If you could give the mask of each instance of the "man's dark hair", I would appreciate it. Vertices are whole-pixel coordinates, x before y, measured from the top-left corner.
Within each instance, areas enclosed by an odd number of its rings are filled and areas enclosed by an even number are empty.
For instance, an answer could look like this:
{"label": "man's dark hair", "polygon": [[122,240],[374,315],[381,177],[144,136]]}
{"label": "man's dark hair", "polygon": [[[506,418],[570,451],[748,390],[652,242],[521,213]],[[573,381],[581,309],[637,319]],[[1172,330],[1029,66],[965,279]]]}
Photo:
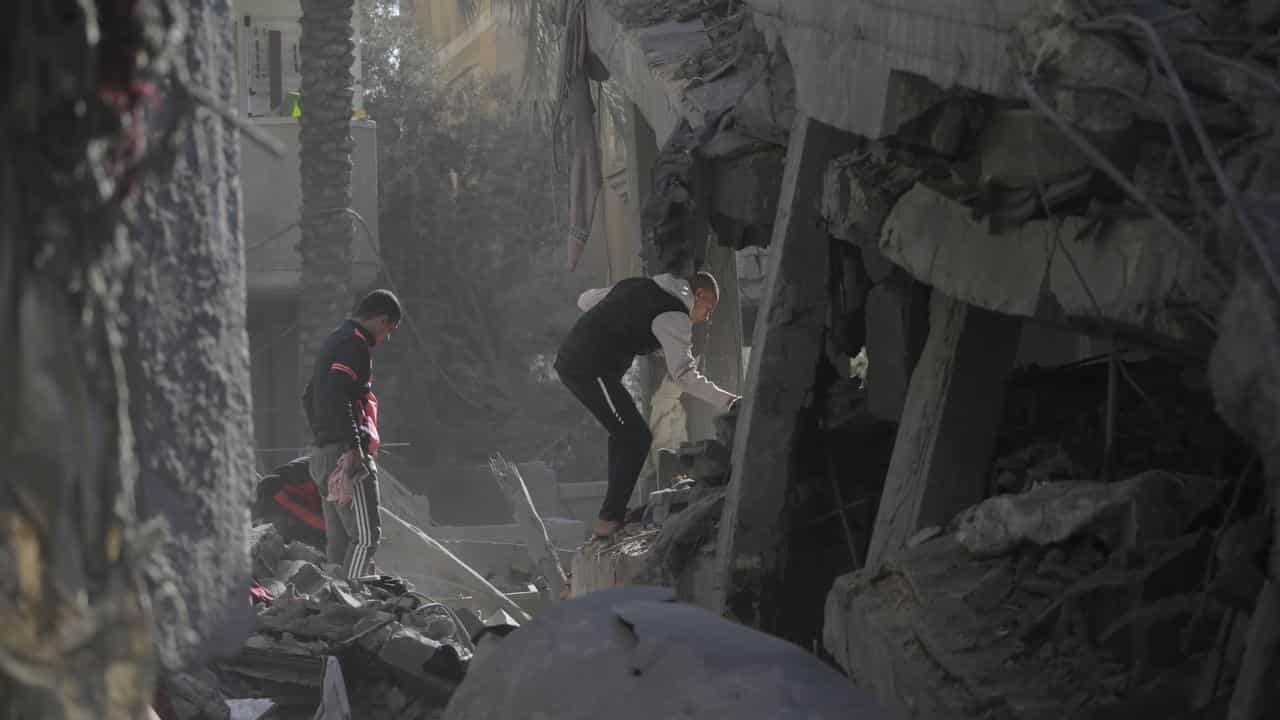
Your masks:
{"label": "man's dark hair", "polygon": [[402,316],[402,309],[399,301],[392,291],[384,289],[378,289],[371,292],[362,299],[356,308],[355,315],[357,319],[368,319],[385,315],[392,324],[398,323]]}
{"label": "man's dark hair", "polygon": [[717,280],[709,272],[703,271],[699,271],[692,276],[689,282],[691,292],[695,294],[700,290],[711,290],[718,299],[720,296],[720,289]]}

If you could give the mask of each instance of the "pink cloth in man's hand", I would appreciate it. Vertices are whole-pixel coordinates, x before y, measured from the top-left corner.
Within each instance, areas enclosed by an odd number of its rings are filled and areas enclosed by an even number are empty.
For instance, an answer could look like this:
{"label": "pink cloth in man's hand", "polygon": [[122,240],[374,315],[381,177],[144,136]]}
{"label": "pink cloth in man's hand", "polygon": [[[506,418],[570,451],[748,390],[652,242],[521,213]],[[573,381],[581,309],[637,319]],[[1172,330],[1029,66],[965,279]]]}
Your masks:
{"label": "pink cloth in man's hand", "polygon": [[345,506],[352,502],[354,483],[367,472],[356,450],[352,449],[343,454],[339,459],[328,479],[328,491],[326,500]]}

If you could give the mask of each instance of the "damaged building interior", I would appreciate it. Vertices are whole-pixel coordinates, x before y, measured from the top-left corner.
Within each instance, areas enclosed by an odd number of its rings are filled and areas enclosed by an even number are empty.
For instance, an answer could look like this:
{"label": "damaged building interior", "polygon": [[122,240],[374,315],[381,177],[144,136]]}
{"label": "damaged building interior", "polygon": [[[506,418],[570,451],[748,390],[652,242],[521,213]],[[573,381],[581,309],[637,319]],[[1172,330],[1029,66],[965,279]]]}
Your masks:
{"label": "damaged building interior", "polygon": [[[0,717],[308,718],[820,717],[919,720],[1262,719],[1280,716],[1280,2],[1274,0],[564,0],[552,3],[561,72],[593,89],[584,104],[565,91],[569,170],[576,181],[608,189],[608,208],[588,218],[587,267],[604,253],[609,277],[711,272],[719,281],[719,311],[693,340],[706,375],[742,397],[727,415],[691,402],[678,434],[663,438],[615,536],[585,540],[605,483],[572,481],[544,459],[494,455],[488,465],[422,481],[420,467],[393,459],[380,470],[382,545],[374,574],[346,579],[325,556],[324,521],[306,463],[265,474],[253,458],[251,389],[252,364],[297,375],[293,355],[252,356],[273,340],[264,315],[246,312],[251,196],[240,192],[241,157],[279,144],[222,102],[236,96],[232,27],[240,20],[224,3],[18,0],[19,23],[1,32],[0,88],[13,108],[0,135],[0,323],[12,339],[0,369],[14,380],[0,397]],[[668,385],[663,364],[640,357],[633,372],[641,408],[655,428]],[[348,8],[352,0],[302,0],[302,46],[309,13]],[[598,157],[620,145],[617,172],[601,178]],[[298,432],[274,414],[268,443]],[[455,56],[484,33],[448,37]],[[601,87],[620,103],[620,117],[607,119]],[[288,388],[252,394],[292,401]]]}

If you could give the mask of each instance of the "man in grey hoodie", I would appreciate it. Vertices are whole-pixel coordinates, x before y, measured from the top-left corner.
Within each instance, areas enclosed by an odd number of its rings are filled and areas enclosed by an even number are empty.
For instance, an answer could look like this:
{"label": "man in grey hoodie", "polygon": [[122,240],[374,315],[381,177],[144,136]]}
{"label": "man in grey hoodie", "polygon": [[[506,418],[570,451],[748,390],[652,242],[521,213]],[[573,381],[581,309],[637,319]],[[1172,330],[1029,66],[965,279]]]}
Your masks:
{"label": "man in grey hoodie", "polygon": [[636,356],[662,351],[671,378],[687,393],[727,413],[740,398],[718,386],[698,371],[692,352],[692,325],[709,320],[719,301],[719,287],[711,273],[699,272],[688,281],[668,274],[647,278],[628,278],[606,288],[588,290],[579,297],[578,306],[584,313],[561,344],[554,367],[563,383],[609,432],[608,490],[593,531],[596,537],[608,537],[622,527],[627,505],[653,440],[649,428],[621,381]]}

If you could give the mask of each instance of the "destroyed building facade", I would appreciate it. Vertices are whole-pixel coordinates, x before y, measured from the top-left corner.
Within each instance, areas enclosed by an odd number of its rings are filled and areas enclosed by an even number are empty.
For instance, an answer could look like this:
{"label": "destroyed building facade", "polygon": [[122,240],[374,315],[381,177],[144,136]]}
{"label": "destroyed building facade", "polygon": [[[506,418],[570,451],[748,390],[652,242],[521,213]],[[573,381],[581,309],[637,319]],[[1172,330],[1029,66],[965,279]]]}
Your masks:
{"label": "destroyed building facade", "polygon": [[[1275,532],[1274,396],[1266,358],[1274,340],[1277,85],[1274,13],[1266,3],[744,1],[724,3],[585,0],[584,7],[592,57],[631,103],[627,142],[646,273],[722,268],[715,253],[760,246],[769,266],[752,328],[737,340],[712,331],[705,362],[733,362],[749,347],[741,408],[721,471],[685,471],[703,482],[653,500],[683,508],[665,523],[574,558],[574,592],[662,580],[691,601],[825,652],[881,701],[914,717],[1117,716],[1160,699],[1167,712],[1261,718],[1276,673]],[[853,375],[850,359],[862,355],[866,378]],[[1058,526],[1027,528],[1053,515]],[[722,316],[740,301],[730,290]]]}

